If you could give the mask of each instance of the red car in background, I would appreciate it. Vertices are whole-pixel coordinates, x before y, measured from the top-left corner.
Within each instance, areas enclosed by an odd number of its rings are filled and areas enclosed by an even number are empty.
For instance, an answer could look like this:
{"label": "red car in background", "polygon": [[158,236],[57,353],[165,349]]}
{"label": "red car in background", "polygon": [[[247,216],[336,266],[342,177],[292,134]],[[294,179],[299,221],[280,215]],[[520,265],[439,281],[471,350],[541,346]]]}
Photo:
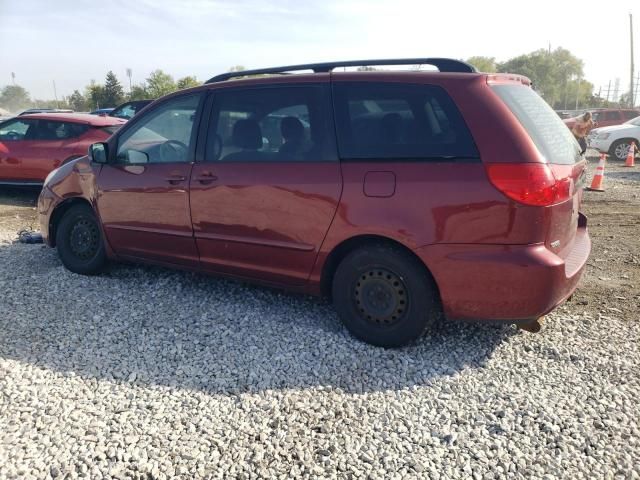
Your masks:
{"label": "red car in background", "polygon": [[52,170],[73,159],[86,155],[88,146],[93,143],[103,141],[110,137],[126,120],[112,117],[101,117],[87,114],[63,113],[41,113],[21,116],[0,123],[0,184],[23,185],[41,185]]}
{"label": "red car in background", "polygon": [[[631,119],[640,116],[640,110],[634,109],[627,109],[616,108],[612,109],[596,109],[590,110],[592,113],[592,117],[597,127],[620,125]],[[576,116],[562,120],[569,129],[572,129],[576,121]]]}

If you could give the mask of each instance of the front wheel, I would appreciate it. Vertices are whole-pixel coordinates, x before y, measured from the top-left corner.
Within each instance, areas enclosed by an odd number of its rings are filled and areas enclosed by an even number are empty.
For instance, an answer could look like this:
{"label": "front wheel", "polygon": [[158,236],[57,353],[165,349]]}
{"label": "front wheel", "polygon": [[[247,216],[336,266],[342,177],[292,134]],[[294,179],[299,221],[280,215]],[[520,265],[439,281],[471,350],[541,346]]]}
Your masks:
{"label": "front wheel", "polygon": [[348,254],[339,265],[335,274],[332,287],[333,304],[338,314],[349,331],[357,338],[373,345],[392,348],[403,346],[419,338],[438,317],[439,307],[437,288],[429,274],[416,258],[394,246],[380,244],[363,247]]}
{"label": "front wheel", "polygon": [[70,208],[63,216],[57,228],[56,235],[56,244],[59,256],[64,266],[69,270],[75,273],[87,275],[95,275],[103,269],[106,263],[106,255],[100,228],[96,217],[92,209],[85,205],[77,205]]}

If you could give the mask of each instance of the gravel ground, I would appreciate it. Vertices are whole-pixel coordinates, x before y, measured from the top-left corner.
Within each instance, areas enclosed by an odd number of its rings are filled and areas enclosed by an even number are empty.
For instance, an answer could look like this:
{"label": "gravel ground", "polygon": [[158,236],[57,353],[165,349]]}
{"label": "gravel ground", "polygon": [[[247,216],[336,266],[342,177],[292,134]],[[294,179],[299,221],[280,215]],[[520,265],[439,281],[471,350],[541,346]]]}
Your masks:
{"label": "gravel ground", "polygon": [[329,306],[321,301],[197,275],[155,268],[115,265],[102,277],[81,277],[63,270],[55,251],[41,246],[6,243],[33,220],[33,194],[17,192],[0,193],[0,478],[365,478],[621,478],[640,478],[640,370],[639,275],[640,173],[613,166],[606,180],[606,194],[588,194],[585,204],[595,245],[588,274],[573,300],[549,315],[540,334],[528,334],[510,326],[444,323],[415,346],[387,351],[357,342],[348,335]]}

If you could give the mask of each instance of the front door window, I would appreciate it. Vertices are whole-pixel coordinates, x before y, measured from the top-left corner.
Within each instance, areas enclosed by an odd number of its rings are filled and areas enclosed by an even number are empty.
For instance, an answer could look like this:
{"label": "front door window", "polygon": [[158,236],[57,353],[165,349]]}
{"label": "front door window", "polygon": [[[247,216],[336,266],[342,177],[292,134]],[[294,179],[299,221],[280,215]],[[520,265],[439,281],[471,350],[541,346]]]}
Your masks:
{"label": "front door window", "polygon": [[116,163],[121,164],[169,163],[184,163],[189,162],[193,159],[192,147],[195,143],[193,126],[199,101],[200,95],[185,96],[165,103],[145,116],[143,120],[134,127],[123,134],[119,139],[116,157]]}

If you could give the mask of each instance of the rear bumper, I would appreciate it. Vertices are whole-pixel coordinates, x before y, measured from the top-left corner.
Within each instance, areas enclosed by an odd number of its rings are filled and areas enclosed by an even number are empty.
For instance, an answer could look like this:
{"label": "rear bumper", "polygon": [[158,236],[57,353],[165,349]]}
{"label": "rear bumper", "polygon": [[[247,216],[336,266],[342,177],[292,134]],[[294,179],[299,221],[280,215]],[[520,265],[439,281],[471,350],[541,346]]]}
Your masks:
{"label": "rear bumper", "polygon": [[586,217],[581,214],[577,233],[571,249],[561,258],[543,244],[521,245],[434,245],[421,248],[416,252],[429,267],[438,285],[445,315],[450,319],[511,321],[518,322],[536,319],[548,313],[568,298],[574,291],[584,271],[591,248],[591,243],[586,226]]}

